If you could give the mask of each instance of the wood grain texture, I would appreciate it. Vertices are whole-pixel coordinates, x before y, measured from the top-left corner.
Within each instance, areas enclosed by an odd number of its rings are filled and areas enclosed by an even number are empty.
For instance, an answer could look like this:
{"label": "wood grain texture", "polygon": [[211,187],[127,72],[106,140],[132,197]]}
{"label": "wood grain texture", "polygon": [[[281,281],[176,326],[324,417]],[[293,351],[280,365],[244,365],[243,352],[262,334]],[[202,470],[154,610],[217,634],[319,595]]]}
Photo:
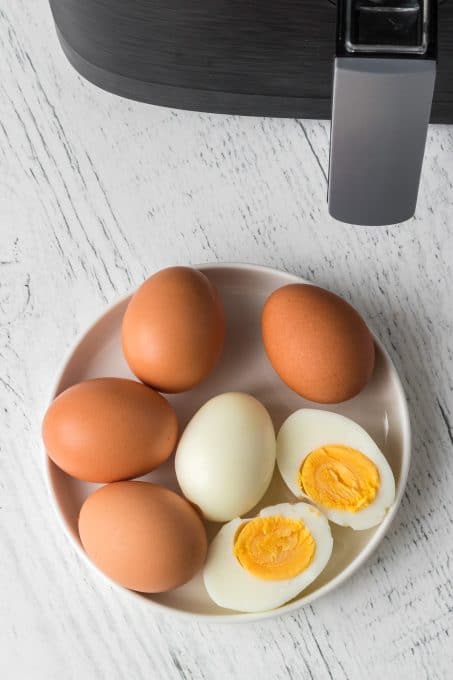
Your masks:
{"label": "wood grain texture", "polygon": [[[360,229],[336,223],[328,217],[325,201],[329,127],[325,122],[227,117],[165,110],[137,104],[100,92],[74,74],[61,55],[45,0],[3,0],[0,9],[0,434],[0,677],[4,680],[120,680],[351,679],[446,680],[452,676],[453,454],[453,314],[451,294],[453,275],[453,128],[430,127],[417,217],[402,227]],[[341,589],[290,617],[242,627],[197,624],[157,615],[95,579],[75,554],[53,515],[44,483],[39,423],[59,364],[72,340],[113,300],[131,290],[155,269],[170,264],[210,260],[261,262],[298,273],[344,295],[360,309],[389,350],[404,380],[410,404],[414,439],[413,466],[402,507],[386,539],[364,568]]]}

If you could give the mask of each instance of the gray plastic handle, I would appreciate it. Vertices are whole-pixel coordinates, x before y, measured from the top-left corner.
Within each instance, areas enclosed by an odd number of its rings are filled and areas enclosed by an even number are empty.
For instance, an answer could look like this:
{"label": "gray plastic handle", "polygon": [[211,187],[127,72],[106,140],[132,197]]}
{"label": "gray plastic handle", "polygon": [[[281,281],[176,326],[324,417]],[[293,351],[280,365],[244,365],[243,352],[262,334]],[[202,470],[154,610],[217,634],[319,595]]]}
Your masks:
{"label": "gray plastic handle", "polygon": [[436,74],[435,60],[408,59],[346,58],[335,59],[328,198],[329,212],[333,217],[347,223],[363,225],[387,225],[405,221],[414,215],[416,204]]}

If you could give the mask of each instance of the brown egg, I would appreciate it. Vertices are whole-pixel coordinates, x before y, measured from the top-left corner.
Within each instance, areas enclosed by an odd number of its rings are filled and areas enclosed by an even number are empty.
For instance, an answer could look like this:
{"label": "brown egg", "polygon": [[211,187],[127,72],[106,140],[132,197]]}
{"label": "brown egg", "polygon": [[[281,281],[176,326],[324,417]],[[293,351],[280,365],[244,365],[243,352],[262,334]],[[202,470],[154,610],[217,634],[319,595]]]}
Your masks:
{"label": "brown egg", "polygon": [[215,287],[203,273],[187,267],[172,267],[156,273],[141,286],[132,298],[125,313],[122,329],[123,351],[131,370],[144,382],[162,391],[172,393],[187,390],[201,382],[210,372],[218,361],[223,347],[225,326],[223,306]]}
{"label": "brown egg", "polygon": [[186,500],[169,490],[146,482],[128,481],[105,485],[86,499],[81,509],[79,517],[79,533],[84,548],[95,565],[109,577],[124,587],[143,592],[154,593],[166,591],[181,585],[190,580],[203,565],[207,551],[207,540],[204,526],[197,512]]}
{"label": "brown egg", "polygon": [[339,296],[320,288],[306,284],[291,284],[277,290],[266,300],[262,317],[262,332],[265,349],[274,368],[284,382],[293,390],[307,399],[321,403],[338,403],[353,397],[367,384],[373,371],[375,354],[374,342],[368,327],[355,309]]}
{"label": "brown egg", "polygon": [[146,386],[135,381],[117,378],[101,378],[76,384],[58,395],[48,409],[43,422],[43,438],[49,457],[67,473],[82,480],[94,482],[109,482],[141,476],[158,466],[169,457],[176,444],[178,432],[178,425],[175,411],[163,396]]}

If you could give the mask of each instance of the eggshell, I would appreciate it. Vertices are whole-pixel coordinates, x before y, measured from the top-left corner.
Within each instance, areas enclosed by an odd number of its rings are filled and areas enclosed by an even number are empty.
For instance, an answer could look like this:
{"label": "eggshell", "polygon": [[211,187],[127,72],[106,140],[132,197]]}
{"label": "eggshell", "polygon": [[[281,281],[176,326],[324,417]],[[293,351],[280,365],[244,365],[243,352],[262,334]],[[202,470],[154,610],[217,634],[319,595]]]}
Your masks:
{"label": "eggshell", "polygon": [[275,291],[266,301],[262,316],[262,332],[265,349],[274,368],[284,382],[293,390],[307,399],[321,403],[337,403],[352,398],[364,388],[372,375],[375,356],[374,342],[368,327],[355,309],[339,296],[318,287],[305,284],[290,284]]}
{"label": "eggshell", "polygon": [[124,354],[131,369],[140,380],[164,392],[174,393],[190,389],[202,381],[212,370],[220,357],[224,342],[225,330],[224,310],[216,289],[203,273],[187,267],[171,267],[156,273],[141,286],[132,298],[125,313],[122,329],[122,341]]}
{"label": "eggshell", "polygon": [[79,533],[83,546],[90,558],[98,568],[114,581],[127,588],[143,592],[154,593],[166,591],[181,585],[190,580],[203,565],[206,557],[207,543],[205,528],[199,515],[189,503],[172,491],[149,483],[136,481],[124,481],[103,486],[85,500],[79,515]]}
{"label": "eggshell", "polygon": [[109,482],[141,476],[160,465],[172,452],[177,442],[178,426],[175,410],[162,395],[136,381],[118,378],[100,378],[76,384],[60,394],[49,407],[43,422],[43,438],[49,457],[67,473],[82,480],[94,482]]}
{"label": "eggshell", "polygon": [[272,421],[265,407],[251,395],[240,393],[225,393],[217,396],[205,403],[188,424],[180,440],[175,457],[175,466],[177,478],[184,495],[199,507],[206,518],[215,521],[227,521],[247,512],[258,503],[268,487],[272,477],[276,454],[276,440]]}

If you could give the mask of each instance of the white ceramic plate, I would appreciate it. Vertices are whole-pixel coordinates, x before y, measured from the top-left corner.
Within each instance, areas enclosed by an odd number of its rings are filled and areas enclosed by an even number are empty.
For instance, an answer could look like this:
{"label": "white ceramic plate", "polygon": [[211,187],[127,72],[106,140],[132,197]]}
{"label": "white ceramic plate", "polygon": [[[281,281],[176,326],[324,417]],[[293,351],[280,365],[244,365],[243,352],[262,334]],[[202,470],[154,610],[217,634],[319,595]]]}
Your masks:
{"label": "white ceramic plate", "polygon": [[[365,531],[357,531],[333,525],[334,547],[330,562],[319,578],[294,600],[276,610],[255,614],[245,614],[220,608],[211,601],[206,592],[200,575],[184,586],[165,594],[149,595],[128,591],[132,597],[140,598],[156,611],[163,610],[221,622],[258,620],[293,611],[334,589],[361,566],[383,538],[395,514],[405,488],[410,460],[410,427],[406,402],[401,382],[388,355],[378,340],[375,371],[369,385],[355,398],[336,406],[319,406],[305,400],[286,387],[274,372],[265,355],[261,340],[260,318],[264,301],[272,291],[288,283],[301,282],[297,276],[260,266],[223,264],[198,266],[217,287],[225,305],[227,321],[227,341],[220,364],[206,381],[191,391],[170,397],[182,428],[199,407],[212,396],[227,391],[244,391],[256,396],[269,410],[277,431],[285,418],[294,410],[306,406],[336,411],[357,421],[370,433],[386,456],[392,468],[397,484],[396,502],[378,527]],[[109,308],[76,344],[70,353],[59,376],[52,398],[72,384],[94,377],[106,376],[133,377],[122,355],[120,339],[121,323],[129,297]],[[65,474],[46,457],[46,467],[51,495],[64,528],[82,556],[98,574],[81,547],[77,527],[78,512],[83,501],[98,485],[81,482]],[[256,509],[279,502],[295,500],[282,481],[276,468],[270,488]],[[172,457],[166,464],[143,478],[178,490]],[[208,536],[212,537],[220,525],[208,524]]]}

